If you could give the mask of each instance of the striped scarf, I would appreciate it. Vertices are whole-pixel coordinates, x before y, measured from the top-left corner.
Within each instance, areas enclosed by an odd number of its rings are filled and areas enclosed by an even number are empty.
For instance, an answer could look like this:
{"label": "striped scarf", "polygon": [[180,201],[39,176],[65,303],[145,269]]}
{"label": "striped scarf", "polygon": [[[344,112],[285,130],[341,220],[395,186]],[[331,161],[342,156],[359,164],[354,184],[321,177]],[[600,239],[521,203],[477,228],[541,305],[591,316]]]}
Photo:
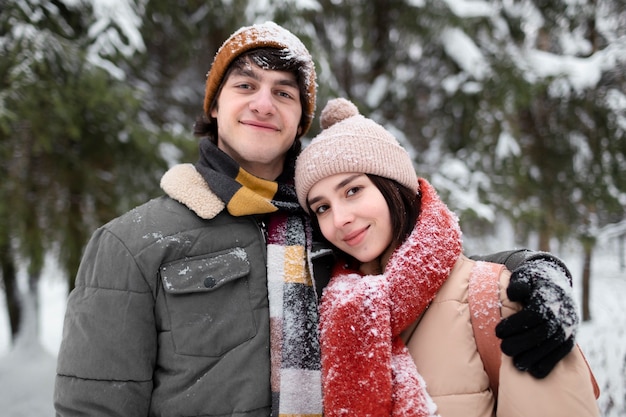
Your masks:
{"label": "striped scarf", "polygon": [[311,242],[311,228],[306,216],[297,201],[293,180],[293,160],[276,181],[269,181],[253,176],[245,171],[233,160],[205,138],[200,142],[200,158],[196,167],[214,193],[224,202],[229,213],[234,216],[255,215],[267,215],[267,269],[270,318],[270,340],[272,416],[322,416],[320,351],[317,330],[318,316],[316,296],[307,260]]}

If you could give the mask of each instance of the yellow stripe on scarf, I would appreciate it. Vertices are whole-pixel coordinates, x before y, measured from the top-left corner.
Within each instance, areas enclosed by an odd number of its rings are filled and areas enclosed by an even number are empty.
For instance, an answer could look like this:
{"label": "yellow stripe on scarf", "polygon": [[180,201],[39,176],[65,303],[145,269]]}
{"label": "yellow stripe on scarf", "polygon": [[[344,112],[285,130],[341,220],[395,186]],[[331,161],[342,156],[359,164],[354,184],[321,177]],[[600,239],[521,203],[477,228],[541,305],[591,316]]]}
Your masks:
{"label": "yellow stripe on scarf", "polygon": [[278,210],[271,202],[277,191],[278,187],[278,182],[265,180],[254,176],[239,168],[239,172],[235,180],[243,186],[235,193],[227,204],[227,208],[230,213],[235,216],[270,213]]}
{"label": "yellow stripe on scarf", "polygon": [[305,249],[303,246],[296,245],[285,247],[284,256],[284,281],[286,282],[303,284],[308,286],[312,286],[312,280],[309,271],[305,264]]}
{"label": "yellow stripe on scarf", "polygon": [[249,189],[263,197],[270,200],[274,197],[278,188],[278,183],[274,181],[265,180],[250,174],[244,170],[240,168],[237,176],[235,180],[245,187]]}

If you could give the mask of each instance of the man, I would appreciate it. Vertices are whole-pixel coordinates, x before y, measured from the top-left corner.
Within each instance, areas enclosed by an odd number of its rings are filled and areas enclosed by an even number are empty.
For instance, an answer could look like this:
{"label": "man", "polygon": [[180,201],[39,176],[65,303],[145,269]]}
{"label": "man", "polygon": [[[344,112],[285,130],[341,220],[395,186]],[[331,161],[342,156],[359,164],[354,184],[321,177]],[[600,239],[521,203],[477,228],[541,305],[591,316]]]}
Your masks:
{"label": "man", "polygon": [[[59,416],[266,416],[283,414],[321,416],[320,363],[317,335],[317,298],[327,278],[332,252],[314,249],[308,220],[298,204],[293,186],[293,164],[315,113],[316,77],[312,57],[299,39],[272,22],[238,29],[219,49],[207,78],[203,118],[194,128],[201,137],[199,162],[174,166],[160,181],[165,194],[98,228],[87,246],[73,292],[69,298],[57,370],[54,405]],[[531,302],[539,278],[522,267],[517,274],[524,297],[530,298],[521,321],[543,331],[521,352],[526,358],[519,367],[531,369],[545,357],[555,356],[539,368],[548,371],[571,348],[569,339],[557,334],[564,318],[545,315]],[[566,273],[549,255],[533,255],[542,267]],[[517,338],[522,327],[513,323],[504,329],[505,341]],[[526,259],[526,251],[503,254]],[[561,298],[571,301],[567,292]]]}

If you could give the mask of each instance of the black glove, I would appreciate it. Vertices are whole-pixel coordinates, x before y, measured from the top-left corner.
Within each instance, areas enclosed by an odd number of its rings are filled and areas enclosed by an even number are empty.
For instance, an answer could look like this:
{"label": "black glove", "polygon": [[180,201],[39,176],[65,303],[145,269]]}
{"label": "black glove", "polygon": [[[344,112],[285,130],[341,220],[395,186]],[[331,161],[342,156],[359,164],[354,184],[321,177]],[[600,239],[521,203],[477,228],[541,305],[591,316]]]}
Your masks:
{"label": "black glove", "polygon": [[569,271],[559,260],[548,254],[541,254],[524,262],[512,272],[507,294],[511,301],[520,302],[523,306],[522,310],[503,320],[496,327],[496,335],[502,340],[501,349],[507,355],[512,357],[516,368],[528,372],[536,378],[545,378],[557,363],[570,352],[575,343],[575,336],[579,320],[576,306],[573,298]]}

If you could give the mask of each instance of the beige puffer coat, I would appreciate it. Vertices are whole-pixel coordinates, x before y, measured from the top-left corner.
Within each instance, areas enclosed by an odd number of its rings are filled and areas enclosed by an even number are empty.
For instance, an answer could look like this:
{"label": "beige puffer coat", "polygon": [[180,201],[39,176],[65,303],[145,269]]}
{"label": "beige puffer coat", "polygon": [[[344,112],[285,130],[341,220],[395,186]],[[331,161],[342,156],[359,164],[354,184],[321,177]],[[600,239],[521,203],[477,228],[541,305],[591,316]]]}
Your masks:
{"label": "beige puffer coat", "polygon": [[[502,354],[499,389],[497,402],[489,387],[489,380],[477,349],[471,322],[468,301],[468,286],[470,274],[475,262],[462,255],[456,263],[449,277],[428,309],[418,321],[404,332],[403,336],[420,373],[426,382],[428,391],[437,405],[439,414],[443,417],[578,417],[600,416],[594,393],[589,369],[579,349],[575,349],[555,367],[545,379],[536,379],[526,372],[521,372],[515,368],[510,357]],[[507,300],[506,292],[510,276],[509,271],[503,271],[500,277],[501,314],[506,317],[521,309],[520,305]]]}

